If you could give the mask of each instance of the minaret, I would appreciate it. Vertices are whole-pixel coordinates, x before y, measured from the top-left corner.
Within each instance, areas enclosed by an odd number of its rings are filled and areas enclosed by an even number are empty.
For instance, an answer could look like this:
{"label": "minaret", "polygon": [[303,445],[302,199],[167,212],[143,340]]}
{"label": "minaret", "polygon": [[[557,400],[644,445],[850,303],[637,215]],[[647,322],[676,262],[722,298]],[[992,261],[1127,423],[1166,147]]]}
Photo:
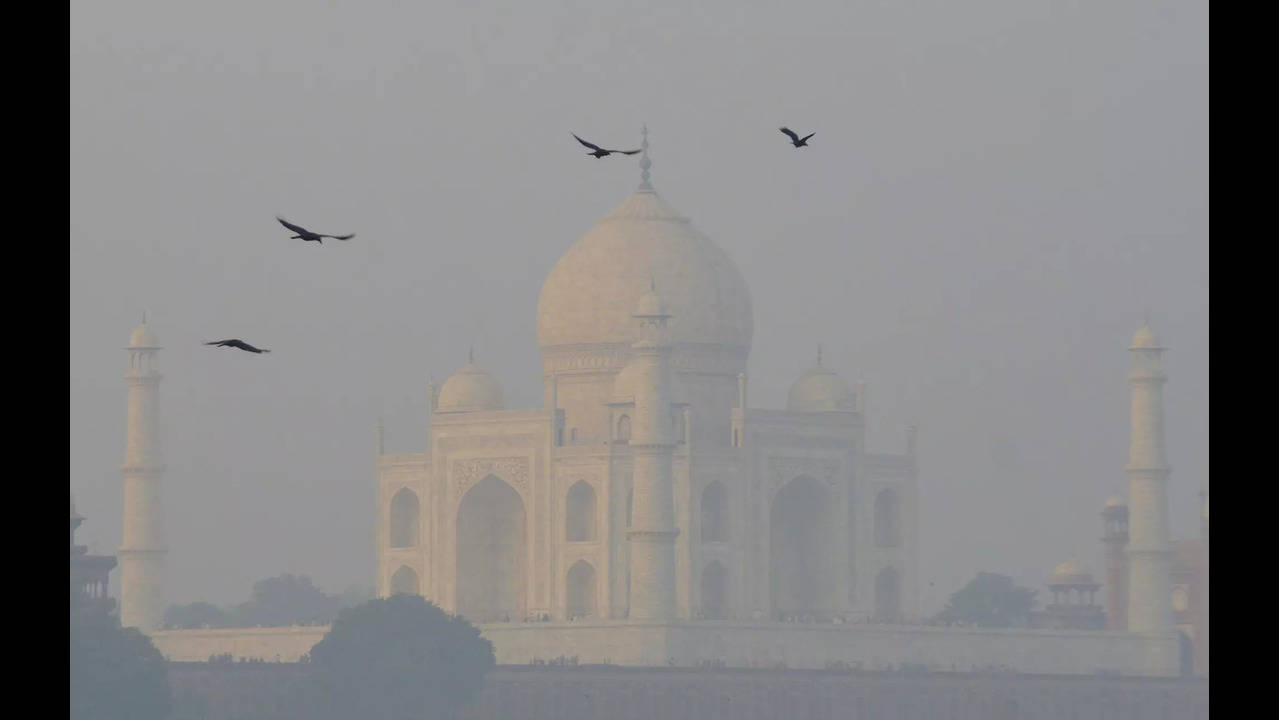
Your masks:
{"label": "minaret", "polygon": [[123,542],[117,553],[121,572],[120,619],[122,625],[148,631],[159,627],[165,610],[164,575],[166,554],[161,486],[164,468],[159,435],[159,384],[162,377],[155,366],[157,352],[160,348],[143,315],[143,322],[131,335],[129,348],[130,366],[125,376],[128,388],[128,414],[125,463],[122,467],[124,478]]}
{"label": "minaret", "polygon": [[1172,629],[1170,590],[1170,557],[1168,524],[1169,506],[1166,485],[1170,469],[1166,464],[1162,409],[1162,386],[1166,379],[1161,366],[1161,355],[1164,350],[1148,323],[1136,332],[1132,344],[1133,369],[1129,376],[1131,403],[1130,459],[1126,469],[1129,480],[1129,539],[1128,630],[1135,632],[1164,632]]}
{"label": "minaret", "polygon": [[635,356],[631,363],[637,369],[634,399],[635,406],[630,447],[633,454],[633,511],[632,528],[629,532],[631,574],[629,606],[631,619],[652,620],[672,620],[676,614],[675,561],[675,521],[672,455],[669,349],[663,337],[669,316],[653,286],[641,299],[635,316],[641,327],[641,340],[633,345]]}

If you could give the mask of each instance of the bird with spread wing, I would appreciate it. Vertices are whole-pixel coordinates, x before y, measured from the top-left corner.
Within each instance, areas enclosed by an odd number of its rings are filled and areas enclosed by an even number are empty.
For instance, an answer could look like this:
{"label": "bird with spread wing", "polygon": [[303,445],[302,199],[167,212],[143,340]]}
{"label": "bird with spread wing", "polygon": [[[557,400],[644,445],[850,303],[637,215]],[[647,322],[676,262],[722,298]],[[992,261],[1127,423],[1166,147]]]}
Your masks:
{"label": "bird with spread wing", "polygon": [[218,341],[214,341],[203,343],[206,345],[213,345],[221,347],[228,347],[235,348],[249,352],[258,354],[272,352],[268,349],[259,349],[239,339],[226,339]]}
{"label": "bird with spread wing", "polygon": [[593,156],[597,159],[613,154],[618,154],[631,155],[639,153],[640,150],[625,151],[615,150],[609,150],[603,149],[592,143],[588,142],[573,134],[574,138],[583,145],[594,151],[586,154]]}
{"label": "bird with spread wing", "polygon": [[793,131],[786,127],[782,127],[778,129],[783,133],[790,137],[792,143],[796,148],[803,147],[807,147],[807,140],[815,135],[815,132],[801,138]]}
{"label": "bird with spread wing", "polygon": [[322,244],[322,238],[326,237],[338,240],[345,241],[355,237],[355,234],[339,235],[333,235],[321,234],[310,231],[300,226],[290,223],[281,217],[277,216],[277,219],[283,226],[298,234],[291,236],[291,239],[302,239],[305,241],[315,241]]}

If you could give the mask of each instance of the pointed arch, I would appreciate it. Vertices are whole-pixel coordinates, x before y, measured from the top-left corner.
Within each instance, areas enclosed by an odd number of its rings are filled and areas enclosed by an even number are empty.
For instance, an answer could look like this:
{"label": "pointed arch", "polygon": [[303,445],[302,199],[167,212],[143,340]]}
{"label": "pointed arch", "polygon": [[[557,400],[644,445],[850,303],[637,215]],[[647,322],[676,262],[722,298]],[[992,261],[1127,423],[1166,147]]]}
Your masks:
{"label": "pointed arch", "polygon": [[632,424],[629,415],[624,414],[617,420],[616,438],[618,443],[629,443],[631,436]]}
{"label": "pointed arch", "polygon": [[456,612],[475,622],[497,621],[524,617],[527,543],[526,536],[526,512],[522,498],[509,484],[490,474],[470,488],[459,504],[456,519]]}
{"label": "pointed arch", "polygon": [[568,619],[583,618],[593,618],[597,616],[597,589],[596,574],[592,565],[585,560],[578,560],[569,570],[566,577],[566,614]]}
{"label": "pointed arch", "polygon": [[773,616],[825,615],[833,612],[835,604],[833,576],[835,571],[833,563],[836,539],[833,504],[826,486],[808,476],[800,476],[793,479],[780,489],[772,500],[769,517],[770,581]]}
{"label": "pointed arch", "polygon": [[418,546],[420,539],[419,535],[420,519],[420,506],[417,494],[408,488],[403,488],[393,495],[389,508],[388,519],[390,548],[405,548]]}
{"label": "pointed arch", "polygon": [[710,620],[722,620],[730,618],[728,573],[724,566],[717,559],[707,564],[702,573],[701,582],[701,602],[703,618]]}
{"label": "pointed arch", "polygon": [[902,546],[901,531],[900,504],[897,491],[891,488],[887,488],[880,491],[876,496],[874,507],[874,531],[876,546],[886,548],[894,548]]}
{"label": "pointed arch", "polygon": [[718,481],[713,481],[706,486],[701,497],[701,542],[728,542],[730,538],[730,518],[728,494],[723,484]]}
{"label": "pointed arch", "polygon": [[592,486],[585,481],[580,480],[572,485],[566,497],[566,511],[565,516],[566,540],[570,542],[591,541],[596,540],[596,495]]}
{"label": "pointed arch", "polygon": [[407,566],[401,566],[392,576],[390,582],[390,595],[402,594],[417,595],[421,594],[420,589],[419,577],[415,571]]}

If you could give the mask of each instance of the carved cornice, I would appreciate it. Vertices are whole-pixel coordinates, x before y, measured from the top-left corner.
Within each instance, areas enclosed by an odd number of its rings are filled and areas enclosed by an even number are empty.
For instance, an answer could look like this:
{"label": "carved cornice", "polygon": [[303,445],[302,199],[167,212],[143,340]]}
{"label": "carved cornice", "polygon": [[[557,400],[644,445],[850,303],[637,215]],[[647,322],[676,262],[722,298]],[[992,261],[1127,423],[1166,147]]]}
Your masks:
{"label": "carved cornice", "polygon": [[865,457],[865,466],[869,477],[873,479],[891,479],[908,477],[913,469],[911,458],[906,455],[868,454]]}
{"label": "carved cornice", "polygon": [[807,449],[838,450],[851,449],[854,445],[852,438],[835,436],[821,436],[767,432],[752,433],[751,439],[756,443],[763,446],[789,447]]}
{"label": "carved cornice", "polygon": [[[621,371],[633,358],[637,351],[628,343],[601,343],[542,347],[544,374],[604,372]],[[698,343],[680,343],[670,347],[670,368],[678,372],[698,372],[718,375],[727,374],[735,376],[744,366],[750,348],[725,345]]]}
{"label": "carved cornice", "polygon": [[626,534],[628,538],[632,539],[653,541],[674,540],[679,534],[679,529],[667,531],[649,530],[628,530]]}
{"label": "carved cornice", "polygon": [[474,450],[482,450],[490,452],[514,452],[527,451],[546,441],[532,433],[505,433],[495,432],[494,434],[474,435],[435,435],[434,440],[434,447],[437,453],[443,455]]}

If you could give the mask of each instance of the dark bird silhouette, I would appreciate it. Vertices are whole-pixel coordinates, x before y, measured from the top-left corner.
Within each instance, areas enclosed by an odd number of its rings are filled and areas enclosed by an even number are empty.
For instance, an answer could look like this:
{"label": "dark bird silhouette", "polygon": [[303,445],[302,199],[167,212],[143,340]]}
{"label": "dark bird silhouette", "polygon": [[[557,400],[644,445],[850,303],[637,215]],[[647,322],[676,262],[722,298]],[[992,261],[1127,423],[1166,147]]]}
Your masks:
{"label": "dark bird silhouette", "polygon": [[254,353],[267,353],[272,352],[268,349],[259,349],[239,339],[225,339],[225,340],[206,342],[205,345],[213,345],[221,347],[231,347]]}
{"label": "dark bird silhouette", "polygon": [[583,145],[594,150],[587,155],[591,155],[598,159],[614,153],[628,155],[632,155],[640,152],[640,150],[624,151],[603,149],[598,146],[584,140],[574,134],[572,135]]}
{"label": "dark bird silhouette", "polygon": [[815,135],[815,132],[806,136],[801,139],[795,132],[786,127],[781,127],[779,130],[790,137],[792,143],[796,148],[803,147],[807,147],[807,140]]}
{"label": "dark bird silhouette", "polygon": [[298,234],[290,237],[307,241],[315,241],[322,244],[322,238],[328,237],[338,240],[345,241],[355,237],[355,234],[342,235],[338,236],[315,233],[285,220],[281,217],[277,216],[277,220],[284,226],[290,230]]}

